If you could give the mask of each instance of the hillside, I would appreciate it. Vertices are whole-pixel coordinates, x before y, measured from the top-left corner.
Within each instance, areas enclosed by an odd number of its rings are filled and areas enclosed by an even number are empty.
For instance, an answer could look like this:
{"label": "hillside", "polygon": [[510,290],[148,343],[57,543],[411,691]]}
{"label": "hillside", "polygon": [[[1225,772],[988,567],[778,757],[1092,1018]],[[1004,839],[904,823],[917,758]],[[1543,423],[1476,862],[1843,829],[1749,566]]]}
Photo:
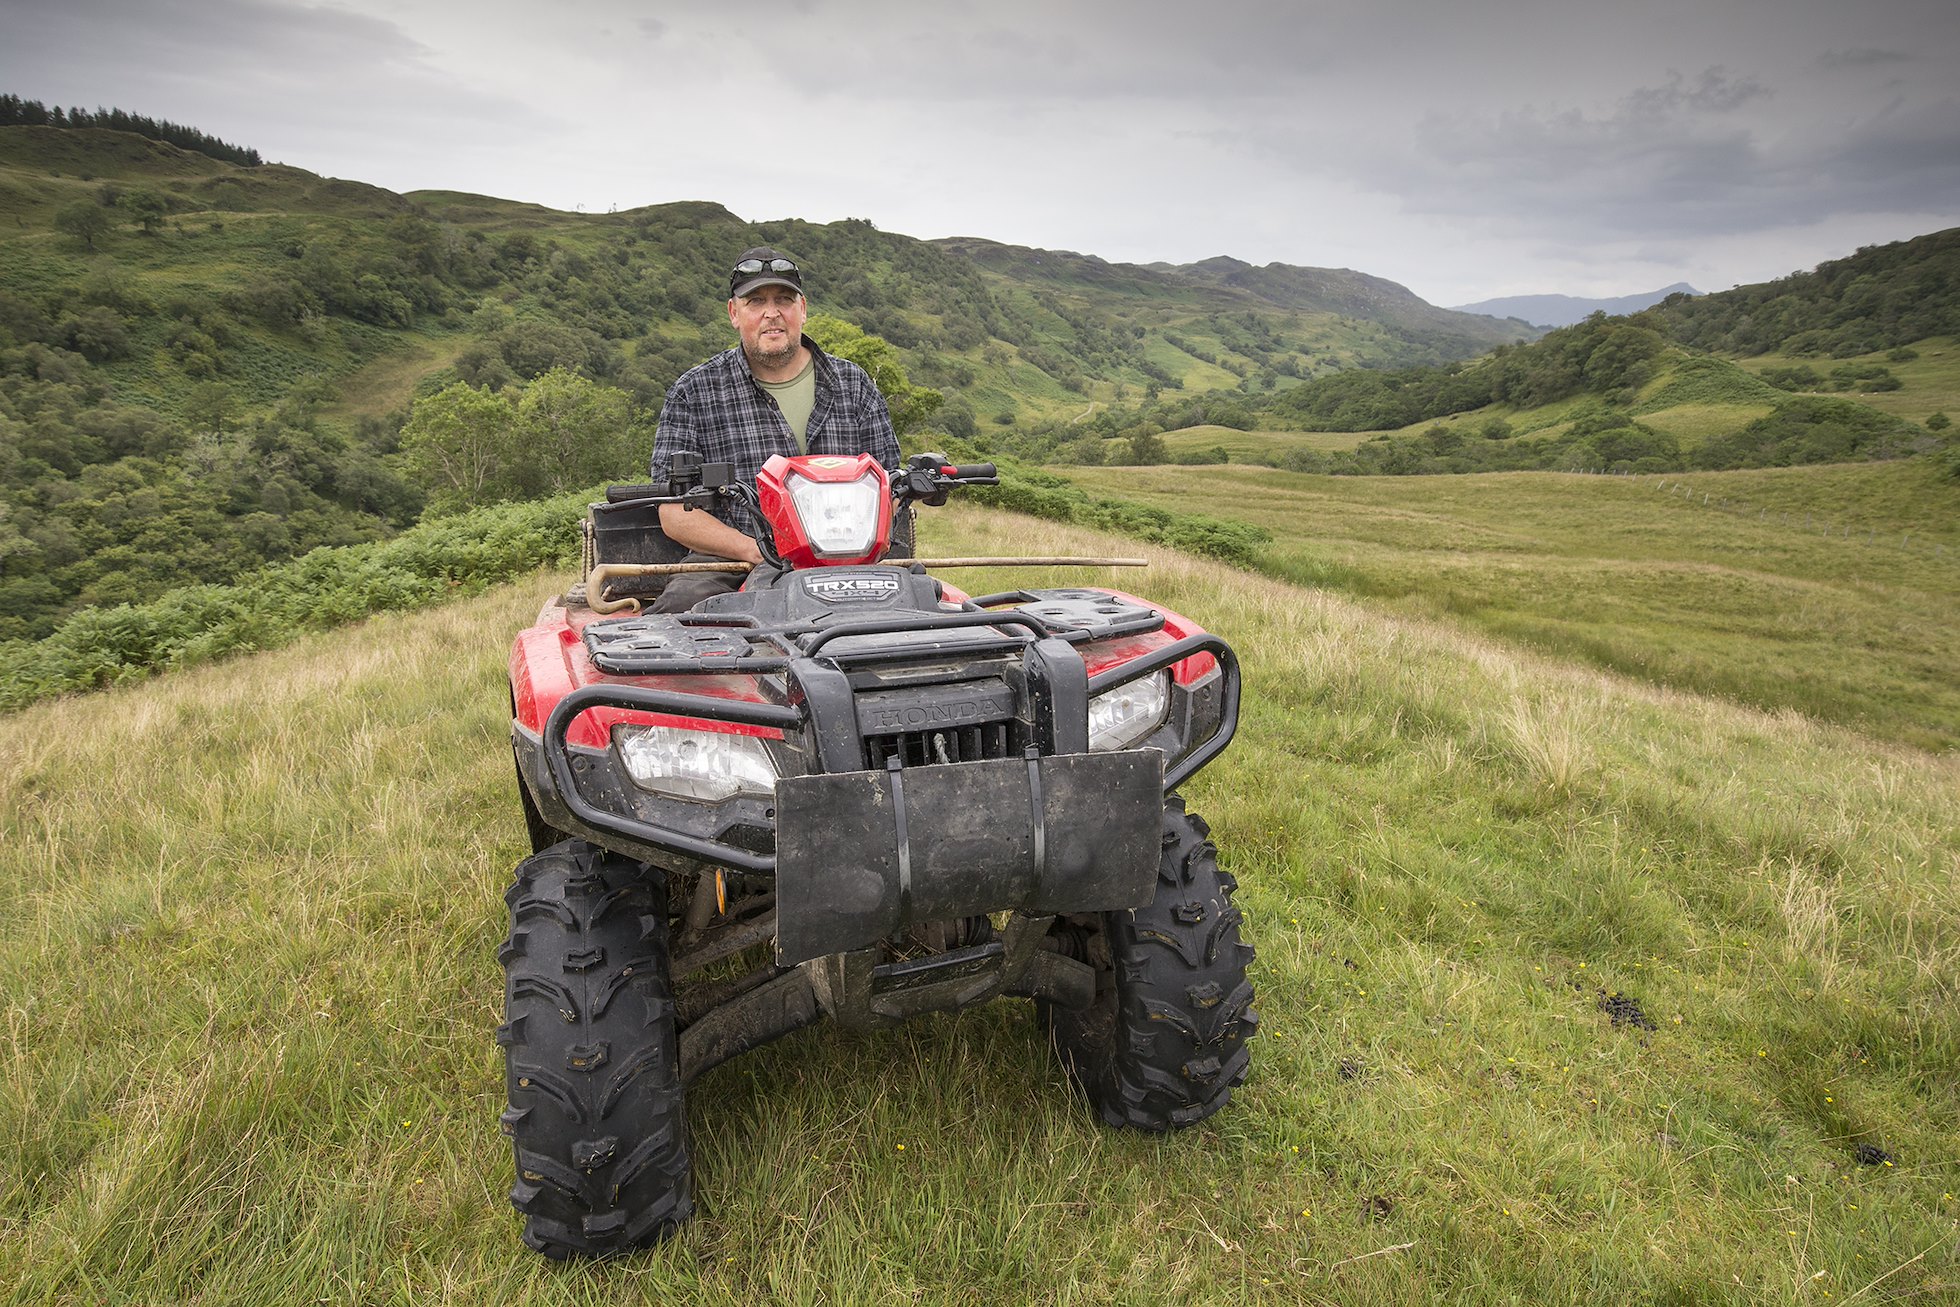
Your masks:
{"label": "hillside", "polygon": [[1689,299],[1667,301],[1655,313],[1673,340],[1700,349],[1742,357],[1778,351],[1793,356],[1845,358],[1906,346],[1929,337],[1960,335],[1960,226],[1899,242],[1862,248],[1853,255],[1773,281]]}
{"label": "hillside", "polygon": [[[677,1243],[618,1263],[568,1270],[544,1264],[517,1241],[496,1042],[504,882],[524,847],[504,737],[505,641],[566,578],[549,575],[429,612],[392,615],[263,655],[0,719],[0,978],[10,1057],[0,1084],[0,1280],[16,1303],[382,1301],[448,1304],[635,1300],[1026,1303],[1030,1285],[1065,1285],[1069,1302],[1823,1302],[1954,1297],[1960,1047],[1951,964],[1960,951],[1960,775],[1954,764],[1821,725],[1606,675],[1331,594],[1151,551],[1156,565],[1122,584],[1175,605],[1234,642],[1250,678],[1239,740],[1190,793],[1241,888],[1263,1017],[1251,1077],[1227,1110],[1194,1132],[1163,1139],[1106,1132],[1072,1101],[1025,1008],[1009,1003],[888,1033],[805,1032],[711,1073],[689,1100],[704,1209]],[[956,509],[929,518],[926,540],[948,553],[1135,551],[1126,541]],[[979,589],[1025,584],[1024,573],[975,575]]]}
{"label": "hillside", "polygon": [[[1792,465],[1927,456],[1960,476],[1960,451],[1949,410],[1960,410],[1960,296],[1960,228],[1880,247],[1781,280],[1711,295],[1671,294],[1655,307],[1621,317],[1598,312],[1530,341],[1499,345],[1475,360],[1392,368],[1355,368],[1304,379],[1283,389],[1234,395],[1158,396],[1032,427],[1005,444],[1023,457],[1077,464],[1216,461],[1216,452],[1299,471],[1354,475],[1394,475],[1535,470],[1664,472]],[[1261,433],[1259,439],[1219,442],[1182,434],[1211,426]],[[1354,433],[1359,440],[1287,439],[1288,433]],[[1246,271],[1225,260],[1213,261],[1220,276]]]}
{"label": "hillside", "polygon": [[[1624,318],[1597,316],[1468,362],[1398,369],[1351,369],[1265,395],[1166,396],[1034,426],[996,445],[1030,460],[1096,465],[1220,461],[1216,455],[1298,471],[1350,475],[1417,475],[1538,470],[1657,473],[1908,458],[1923,455],[1960,475],[1960,455],[1945,411],[1960,384],[1960,359],[1947,340],[1929,339],[1922,346],[1846,361],[1825,372],[1764,362],[1747,367],[1671,343],[1652,314]],[[1220,427],[1263,434],[1257,441],[1214,441],[1184,433]],[[1286,438],[1287,433],[1352,433],[1357,439]]]}

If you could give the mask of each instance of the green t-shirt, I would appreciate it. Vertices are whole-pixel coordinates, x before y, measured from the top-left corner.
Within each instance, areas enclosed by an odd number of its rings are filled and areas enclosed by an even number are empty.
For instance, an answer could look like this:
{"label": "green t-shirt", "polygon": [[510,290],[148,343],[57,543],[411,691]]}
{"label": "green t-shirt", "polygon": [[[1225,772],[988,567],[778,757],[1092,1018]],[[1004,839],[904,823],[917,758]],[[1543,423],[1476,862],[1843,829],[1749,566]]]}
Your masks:
{"label": "green t-shirt", "polygon": [[808,422],[814,407],[815,391],[814,357],[812,357],[795,377],[783,382],[770,382],[757,378],[758,383],[774,398],[785,418],[799,450],[807,450],[806,433]]}

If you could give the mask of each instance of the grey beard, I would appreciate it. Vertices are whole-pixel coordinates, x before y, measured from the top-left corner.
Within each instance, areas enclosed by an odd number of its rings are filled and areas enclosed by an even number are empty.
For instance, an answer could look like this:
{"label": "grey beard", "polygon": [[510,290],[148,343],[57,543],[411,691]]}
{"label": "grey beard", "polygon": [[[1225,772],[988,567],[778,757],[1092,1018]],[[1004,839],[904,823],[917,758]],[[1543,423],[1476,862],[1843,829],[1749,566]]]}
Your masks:
{"label": "grey beard", "polygon": [[744,353],[752,364],[778,364],[793,358],[801,340],[791,337],[781,351],[770,352],[759,349],[751,350],[745,344]]}

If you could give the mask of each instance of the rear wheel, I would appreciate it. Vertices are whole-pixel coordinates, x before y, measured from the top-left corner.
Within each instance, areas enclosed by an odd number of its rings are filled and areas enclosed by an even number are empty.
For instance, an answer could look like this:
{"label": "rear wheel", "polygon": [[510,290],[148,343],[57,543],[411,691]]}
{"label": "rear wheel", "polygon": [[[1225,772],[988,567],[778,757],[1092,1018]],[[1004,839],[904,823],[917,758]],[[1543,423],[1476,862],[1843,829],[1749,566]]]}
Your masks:
{"label": "rear wheel", "polygon": [[1160,1132],[1191,1125],[1223,1107],[1248,1070],[1250,1039],[1258,1021],[1246,972],[1254,950],[1240,939],[1241,913],[1230,901],[1236,882],[1219,869],[1205,823],[1173,795],[1163,813],[1163,844],[1155,899],[1137,911],[1102,914],[1100,930],[1081,942],[1099,971],[1096,1002],[1085,1011],[1045,1007],[1051,1039],[1070,1076],[1109,1125]]}
{"label": "rear wheel", "polygon": [[526,1218],[525,1243],[548,1257],[607,1256],[648,1244],[673,1233],[692,1211],[674,1005],[668,966],[666,900],[657,872],[581,841],[567,840],[522,861],[508,894],[511,933],[500,955],[506,973],[505,1020],[497,1035],[505,1050],[508,1104],[501,1121],[514,1146],[516,1173],[511,1202]]}

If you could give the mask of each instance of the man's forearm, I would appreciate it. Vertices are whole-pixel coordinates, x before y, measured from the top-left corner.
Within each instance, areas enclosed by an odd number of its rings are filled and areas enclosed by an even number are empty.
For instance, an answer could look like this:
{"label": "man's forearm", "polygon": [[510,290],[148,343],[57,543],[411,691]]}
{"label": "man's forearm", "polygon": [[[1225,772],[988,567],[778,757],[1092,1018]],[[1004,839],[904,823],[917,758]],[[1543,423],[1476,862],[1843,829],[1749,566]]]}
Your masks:
{"label": "man's forearm", "polygon": [[660,528],[674,542],[694,552],[714,555],[744,562],[758,563],[762,560],[759,548],[754,539],[703,510],[690,509],[681,504],[663,504],[660,509]]}

